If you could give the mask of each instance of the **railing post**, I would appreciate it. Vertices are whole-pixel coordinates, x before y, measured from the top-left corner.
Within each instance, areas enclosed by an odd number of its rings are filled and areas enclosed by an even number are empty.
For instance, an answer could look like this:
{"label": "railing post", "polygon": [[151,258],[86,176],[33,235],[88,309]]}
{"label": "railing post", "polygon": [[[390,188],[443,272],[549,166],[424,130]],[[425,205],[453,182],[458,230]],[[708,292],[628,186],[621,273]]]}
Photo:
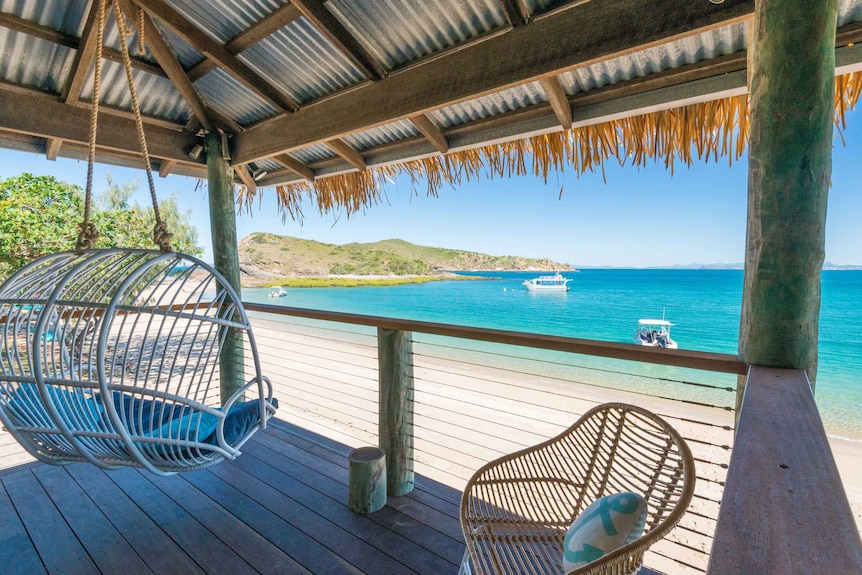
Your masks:
{"label": "railing post", "polygon": [[412,360],[412,332],[382,328],[378,328],[379,402],[379,446],[386,455],[388,496],[401,496],[411,492],[414,487],[414,449],[413,416],[414,384]]}

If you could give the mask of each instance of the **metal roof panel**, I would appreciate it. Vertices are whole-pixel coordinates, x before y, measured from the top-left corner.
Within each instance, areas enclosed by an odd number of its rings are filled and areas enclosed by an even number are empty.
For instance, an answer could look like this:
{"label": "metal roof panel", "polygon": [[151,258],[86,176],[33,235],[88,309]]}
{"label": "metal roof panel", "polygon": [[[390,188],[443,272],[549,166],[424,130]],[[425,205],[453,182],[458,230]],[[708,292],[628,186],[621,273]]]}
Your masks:
{"label": "metal roof panel", "polygon": [[170,0],[170,4],[198,28],[223,44],[229,41],[272,12],[282,4],[285,0]]}
{"label": "metal roof panel", "polygon": [[361,150],[383,144],[416,136],[420,133],[410,120],[401,120],[345,137],[344,140],[356,149]]}
{"label": "metal roof panel", "polygon": [[307,18],[301,17],[240,54],[239,58],[278,88],[291,95],[299,102],[305,102],[333,92],[364,80],[364,76]]}
{"label": "metal roof panel", "polygon": [[364,0],[330,0],[325,4],[333,14],[388,71],[462,43],[491,31],[509,25],[498,0],[378,0],[371,2]]}
{"label": "metal roof panel", "polygon": [[435,111],[428,114],[431,119],[439,126],[446,128],[459,125],[484,118],[501,114],[522,108],[546,102],[547,100],[539,82],[532,82],[527,84],[450,106]]}
{"label": "metal roof panel", "polygon": [[47,92],[60,93],[70,72],[75,51],[67,47],[0,27],[0,52],[4,56],[0,62],[0,80],[20,85],[33,87]]}
{"label": "metal roof panel", "polygon": [[333,157],[336,155],[332,150],[323,144],[314,144],[316,145],[309,146],[290,152],[288,155],[303,163],[309,163]]}
{"label": "metal roof panel", "polygon": [[217,69],[198,80],[195,84],[196,89],[209,104],[218,111],[232,118],[242,125],[249,125],[273,116],[277,114],[277,110],[255,94],[243,86],[222,70]]}

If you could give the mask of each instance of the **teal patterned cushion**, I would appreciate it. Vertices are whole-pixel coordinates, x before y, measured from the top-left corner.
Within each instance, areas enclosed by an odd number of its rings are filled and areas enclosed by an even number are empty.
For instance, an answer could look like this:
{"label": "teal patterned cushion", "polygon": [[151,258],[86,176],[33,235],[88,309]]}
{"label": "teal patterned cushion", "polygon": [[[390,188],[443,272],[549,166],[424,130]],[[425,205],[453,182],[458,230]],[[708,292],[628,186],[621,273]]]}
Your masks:
{"label": "teal patterned cushion", "polygon": [[642,535],[647,515],[647,502],[641,495],[629,492],[608,495],[597,500],[587,507],[574,521],[568,531],[564,540],[563,565],[565,572],[581,567],[600,558],[610,552],[637,539]]}

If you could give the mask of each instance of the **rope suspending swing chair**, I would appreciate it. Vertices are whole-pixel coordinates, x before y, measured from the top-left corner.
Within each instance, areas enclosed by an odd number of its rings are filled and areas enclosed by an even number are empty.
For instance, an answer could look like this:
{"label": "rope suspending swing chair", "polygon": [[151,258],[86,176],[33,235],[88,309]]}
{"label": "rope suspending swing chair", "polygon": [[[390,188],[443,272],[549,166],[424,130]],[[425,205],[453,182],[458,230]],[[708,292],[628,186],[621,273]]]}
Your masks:
{"label": "rope suspending swing chair", "polygon": [[[103,468],[140,467],[161,475],[202,468],[239,455],[241,446],[276,412],[270,381],[263,374],[249,320],[236,291],[220,273],[197,258],[172,251],[168,232],[159,212],[126,40],[129,32],[118,2],[112,2],[155,215],[154,240],[160,251],[133,249],[92,249],[98,235],[89,218],[101,71],[101,55],[106,16],[106,0],[98,0],[98,33],[84,218],[75,251],[47,255],[26,265],[0,286],[0,420],[17,441],[39,460],[60,465],[84,460]],[[227,398],[221,399],[220,379],[235,376],[239,389]],[[243,386],[243,371],[254,372]],[[142,46],[142,26],[137,35]]]}

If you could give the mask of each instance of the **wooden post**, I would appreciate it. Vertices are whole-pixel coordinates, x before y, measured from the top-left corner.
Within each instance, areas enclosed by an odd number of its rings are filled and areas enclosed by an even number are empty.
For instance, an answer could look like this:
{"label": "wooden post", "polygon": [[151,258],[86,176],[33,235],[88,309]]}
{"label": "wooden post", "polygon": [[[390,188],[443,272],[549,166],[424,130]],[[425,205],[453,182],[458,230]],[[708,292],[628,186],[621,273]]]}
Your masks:
{"label": "wooden post", "polygon": [[[216,133],[209,133],[206,138],[207,148],[207,168],[211,231],[214,262],[214,266],[226,279],[237,292],[241,294],[233,182],[233,173],[229,162],[223,158],[220,134]],[[220,383],[220,395],[223,403],[244,384],[244,361],[242,332],[229,328],[219,355]]]}
{"label": "wooden post", "polygon": [[816,375],[821,272],[824,260],[827,195],[830,183],[834,104],[834,51],[838,0],[761,0],[757,1],[751,55],[750,97],[751,101],[748,220],[744,287],[739,342],[740,359],[750,364],[774,367],[806,369],[812,384]]}
{"label": "wooden post", "polygon": [[378,328],[379,400],[379,445],[386,455],[388,495],[401,496],[411,492],[414,487],[413,448],[413,402],[414,386],[412,360],[412,332]]}
{"label": "wooden post", "polygon": [[351,510],[357,513],[364,514],[372,513],[380,509],[386,504],[387,494],[386,459],[382,449],[374,447],[362,447],[353,450],[349,455],[349,484],[348,503]]}

